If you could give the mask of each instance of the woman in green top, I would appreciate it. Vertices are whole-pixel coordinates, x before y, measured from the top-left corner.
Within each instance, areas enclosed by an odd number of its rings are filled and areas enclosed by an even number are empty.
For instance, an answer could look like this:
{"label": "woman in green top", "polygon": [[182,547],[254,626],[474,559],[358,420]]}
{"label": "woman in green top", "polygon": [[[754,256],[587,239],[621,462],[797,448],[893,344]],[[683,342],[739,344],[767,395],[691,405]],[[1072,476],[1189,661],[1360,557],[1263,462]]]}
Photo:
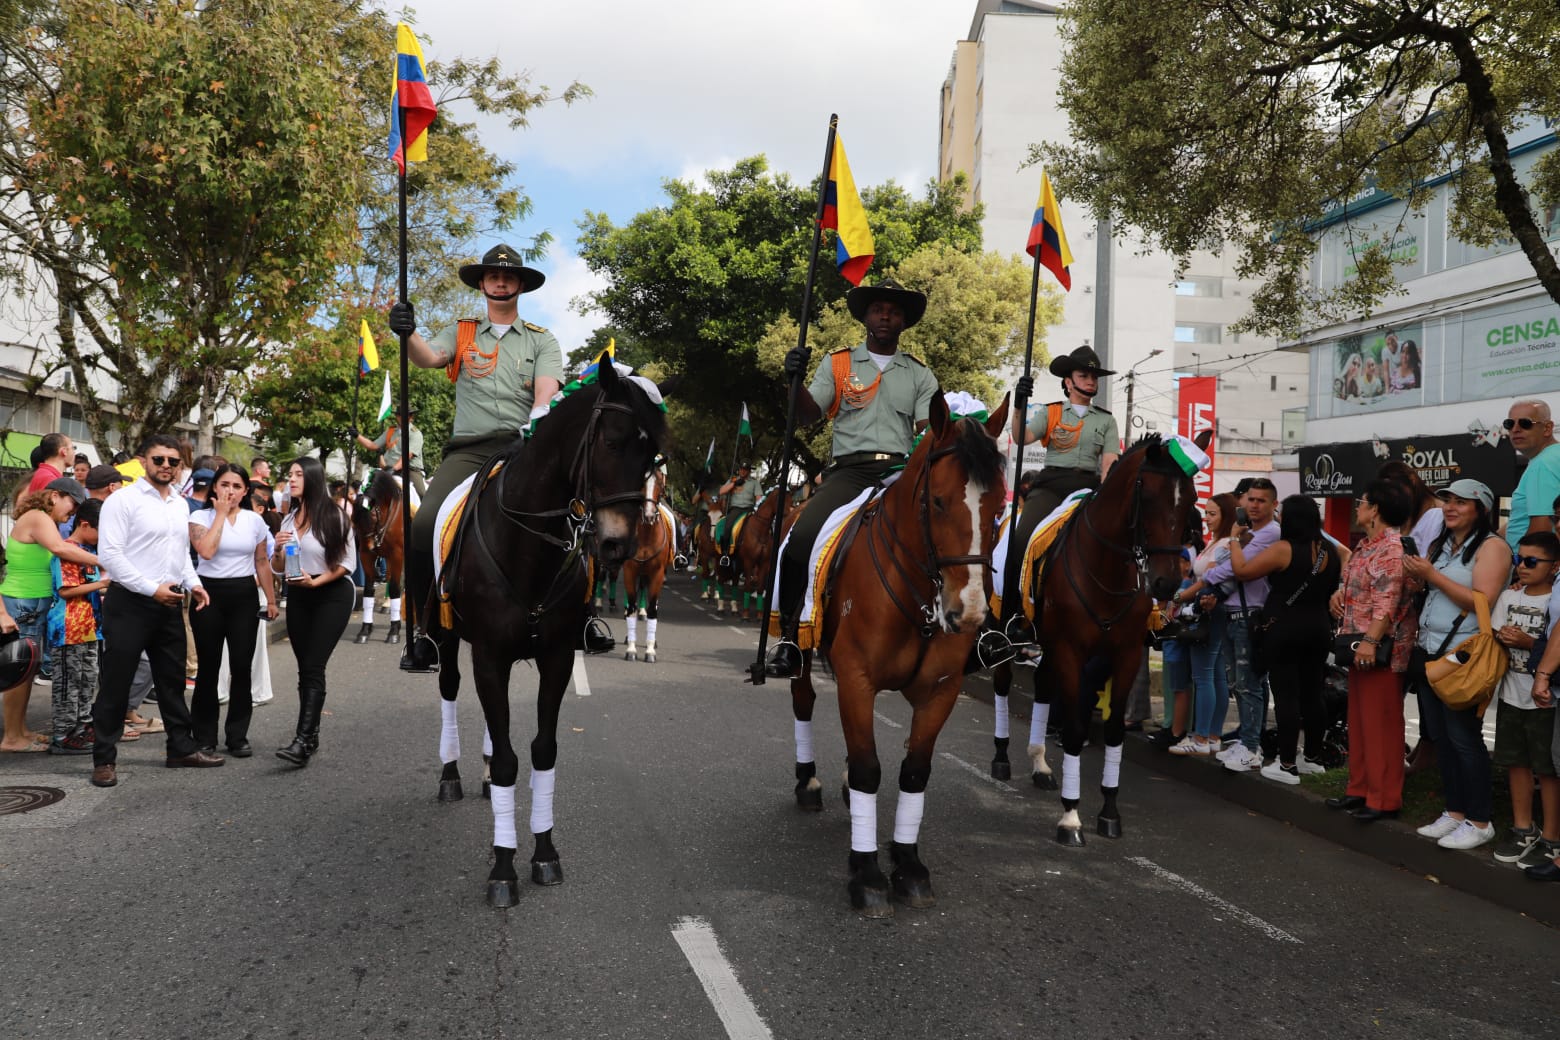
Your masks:
{"label": "woman in green top", "polygon": [[[4,581],[0,583],[0,631],[32,638],[39,653],[43,653],[45,625],[52,596],[51,562],[55,555],[66,561],[98,566],[97,556],[61,538],[58,526],[71,516],[77,505],[77,492],[83,500],[86,492],[78,485],[69,492],[51,488],[22,495],[14,515],[15,520],[6,547],[7,570]],[[13,752],[47,752],[49,737],[26,730],[25,719],[32,681],[6,690],[0,697],[0,721],[5,729],[0,741],[0,751]]]}

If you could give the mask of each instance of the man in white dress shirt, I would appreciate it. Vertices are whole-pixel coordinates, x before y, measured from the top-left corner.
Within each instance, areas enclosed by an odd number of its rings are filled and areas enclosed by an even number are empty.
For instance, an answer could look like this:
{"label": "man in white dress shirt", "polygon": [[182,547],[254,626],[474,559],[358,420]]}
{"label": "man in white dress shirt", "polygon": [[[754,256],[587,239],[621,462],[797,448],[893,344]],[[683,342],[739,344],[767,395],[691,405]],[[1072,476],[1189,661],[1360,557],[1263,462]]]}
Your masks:
{"label": "man in white dress shirt", "polygon": [[185,694],[184,658],[186,638],[182,615],[186,591],[192,595],[196,610],[205,608],[209,600],[191,561],[188,531],[189,509],[173,485],[181,464],[179,442],[169,434],[147,436],[138,453],[146,474],[104,502],[100,525],[102,549],[100,560],[111,583],[103,596],[101,682],[93,711],[95,735],[93,785],[106,788],[117,784],[117,743],[123,731],[131,680],[143,651],[149,659],[167,736],[167,767],[221,767],[224,758],[201,750],[193,734]]}

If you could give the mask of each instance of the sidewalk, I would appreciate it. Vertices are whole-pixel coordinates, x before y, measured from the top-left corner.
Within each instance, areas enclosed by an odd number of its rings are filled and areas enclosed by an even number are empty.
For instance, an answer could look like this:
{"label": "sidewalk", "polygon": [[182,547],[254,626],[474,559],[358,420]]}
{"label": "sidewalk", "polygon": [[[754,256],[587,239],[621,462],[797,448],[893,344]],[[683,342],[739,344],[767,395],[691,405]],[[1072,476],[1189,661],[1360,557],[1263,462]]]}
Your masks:
{"label": "sidewalk", "polygon": [[[1141,734],[1127,734],[1123,757],[1136,765],[1223,798],[1246,809],[1289,824],[1428,881],[1454,888],[1560,929],[1560,885],[1535,883],[1525,878],[1517,868],[1494,862],[1489,846],[1468,852],[1447,850],[1416,834],[1414,828],[1428,821],[1403,819],[1364,825],[1345,814],[1325,808],[1322,798],[1299,786],[1282,785],[1262,778],[1256,773],[1234,774],[1213,761],[1186,758],[1155,750]],[[991,680],[979,674],[965,679],[964,693],[988,705],[992,704]],[[1015,770],[1027,760],[1020,747],[1027,732],[1027,722],[1014,726]],[[1010,705],[1027,720],[1029,698],[1017,691]],[[1055,757],[1054,746],[1048,743],[1048,753]],[[1161,710],[1156,697],[1155,714]],[[1020,688],[1030,685],[1025,677]]]}

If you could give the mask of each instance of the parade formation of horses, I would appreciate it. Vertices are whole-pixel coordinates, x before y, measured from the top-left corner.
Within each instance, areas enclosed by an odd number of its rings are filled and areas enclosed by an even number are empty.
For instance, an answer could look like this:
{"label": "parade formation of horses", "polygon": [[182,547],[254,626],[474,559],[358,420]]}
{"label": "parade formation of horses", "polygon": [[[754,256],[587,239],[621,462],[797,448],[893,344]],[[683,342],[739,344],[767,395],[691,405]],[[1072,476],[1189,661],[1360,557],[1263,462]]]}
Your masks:
{"label": "parade formation of horses", "polygon": [[[857,534],[836,564],[823,609],[820,649],[835,673],[847,754],[846,796],[852,821],[848,889],[852,905],[869,918],[892,915],[891,897],[919,909],[936,903],[928,870],[919,857],[918,838],[936,739],[959,695],[966,661],[987,615],[988,576],[997,515],[1005,497],[1002,456],[995,441],[1008,419],[1007,400],[983,423],[974,418],[951,419],[941,394],[931,399],[928,429],[897,480],[864,509]],[[914,711],[900,775],[892,846],[892,888],[879,867],[876,802],[881,773],[874,735],[874,702],[879,690],[900,690]],[[811,721],[816,697],[811,681],[812,651],[806,652],[802,676],[791,681],[796,742],[796,799],[804,809],[822,809],[822,793],[813,756]]]}
{"label": "parade formation of horses", "polygon": [[[461,681],[456,664],[460,641],[470,644],[473,677],[490,737],[494,864],[488,878],[488,901],[503,908],[517,902],[515,795],[519,761],[510,737],[509,678],[516,660],[533,660],[538,672],[536,735],[530,744],[530,826],[534,841],[530,878],[538,885],[559,884],[564,877],[552,834],[560,705],[572,674],[575,648],[589,619],[593,557],[606,564],[621,563],[634,556],[636,533],[654,461],[666,442],[664,406],[634,377],[620,376],[611,364],[601,364],[595,379],[567,393],[522,441],[478,471],[464,508],[454,550],[440,578],[452,611],[446,626],[434,612],[429,618],[440,647],[440,694],[452,706]],[[447,759],[441,785],[449,779],[454,761]]]}
{"label": "parade formation of horses", "polygon": [[389,470],[379,469],[374,472],[367,491],[353,508],[354,535],[364,576],[362,625],[354,640],[358,644],[367,643],[372,636],[374,626],[376,583],[383,569],[390,612],[390,625],[385,642],[392,645],[400,642],[401,620],[400,605],[404,555],[404,529],[402,511],[406,504],[401,481]]}
{"label": "parade formation of horses", "polygon": [[[1180,584],[1179,559],[1196,503],[1193,462],[1174,442],[1155,434],[1136,442],[1111,468],[1098,492],[1078,506],[1065,521],[1043,563],[1033,603],[1041,655],[1035,675],[1035,701],[1029,747],[1036,787],[1053,788],[1057,785],[1045,758],[1045,735],[1051,712],[1056,711],[1063,751],[1061,794],[1064,814],[1058,823],[1056,841],[1071,848],[1085,845],[1077,807],[1081,801],[1080,756],[1099,693],[1109,681],[1110,696],[1104,716],[1103,805],[1096,822],[1097,834],[1116,839],[1123,833],[1117,800],[1127,700],[1141,664],[1148,618],[1153,602],[1171,598]],[[993,776],[1008,777],[1007,697],[1013,669],[1005,664],[995,674],[997,732]],[[1199,453],[1205,451],[1212,435],[1204,432],[1193,443]],[[1022,590],[1005,590],[1006,595],[1027,595],[1033,575],[1025,575]]]}
{"label": "parade formation of horses", "polygon": [[[635,534],[636,549],[633,555],[623,561],[620,571],[624,590],[624,614],[626,630],[625,659],[655,663],[659,598],[669,569],[676,554],[676,520],[661,501],[665,485],[664,476],[657,471],[645,484],[645,499]],[[636,623],[645,620],[645,641],[642,659],[638,656]]]}
{"label": "parade formation of horses", "polygon": [[[769,576],[773,549],[773,526],[775,510],[779,507],[779,492],[777,488],[769,492],[743,521],[729,555],[718,557],[716,570],[717,590],[716,612],[720,614],[723,590],[725,602],[729,602],[731,613],[736,614],[740,600],[742,621],[754,621],[761,616],[765,594],[764,581]],[[782,529],[782,538],[795,518],[795,510],[788,510]]]}

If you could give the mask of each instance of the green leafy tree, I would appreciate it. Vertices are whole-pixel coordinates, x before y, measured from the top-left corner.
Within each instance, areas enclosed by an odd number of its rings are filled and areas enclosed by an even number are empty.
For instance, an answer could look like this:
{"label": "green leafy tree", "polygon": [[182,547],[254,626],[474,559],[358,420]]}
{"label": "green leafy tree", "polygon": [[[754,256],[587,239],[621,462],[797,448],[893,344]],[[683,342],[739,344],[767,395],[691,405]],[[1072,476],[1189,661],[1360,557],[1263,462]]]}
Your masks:
{"label": "green leafy tree", "polygon": [[1048,159],[1060,193],[1142,231],[1150,243],[1179,256],[1224,242],[1240,251],[1240,276],[1264,279],[1243,327],[1290,336],[1307,324],[1367,314],[1398,286],[1388,243],[1370,243],[1356,254],[1358,275],[1334,292],[1314,295],[1305,274],[1315,250],[1306,223],[1373,186],[1388,191],[1417,211],[1429,203],[1436,180],[1447,178],[1457,235],[1476,244],[1515,239],[1549,296],[1560,302],[1560,273],[1534,210],[1560,203],[1560,150],[1542,157],[1525,185],[1513,170],[1508,137],[1522,120],[1560,118],[1560,86],[1551,72],[1560,12],[1549,0],[1516,0],[1493,5],[1462,0],[1411,0],[1396,3],[1236,0],[1166,6],[1107,0],[1079,0],[1063,9],[1067,43],[1058,90],[1073,127],[1073,144],[1037,146],[1031,157]]}

